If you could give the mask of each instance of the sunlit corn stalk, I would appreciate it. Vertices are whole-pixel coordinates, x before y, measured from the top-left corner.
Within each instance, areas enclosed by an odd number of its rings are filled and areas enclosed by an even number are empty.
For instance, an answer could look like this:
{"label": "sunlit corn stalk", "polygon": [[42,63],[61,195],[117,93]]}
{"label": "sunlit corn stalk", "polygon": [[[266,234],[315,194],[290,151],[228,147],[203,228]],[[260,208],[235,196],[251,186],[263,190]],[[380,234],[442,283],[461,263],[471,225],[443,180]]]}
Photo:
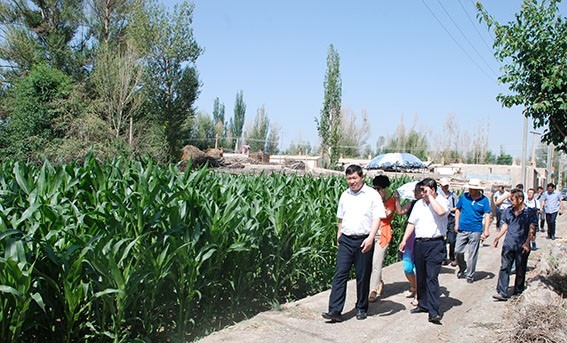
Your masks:
{"label": "sunlit corn stalk", "polygon": [[[142,340],[159,341],[174,334],[183,340],[188,331],[206,332],[200,326],[228,302],[234,313],[221,313],[224,319],[236,318],[273,303],[297,298],[325,289],[332,278],[336,253],[336,206],[341,192],[347,187],[343,176],[315,177],[278,174],[246,175],[221,174],[207,169],[180,172],[173,166],[163,168],[148,160],[135,162],[121,159],[103,163],[88,155],[83,164],[33,166],[8,162],[0,164],[0,251],[4,257],[9,244],[15,239],[35,261],[29,277],[30,284],[37,288],[22,319],[20,335],[47,336],[59,341],[71,341],[81,337],[93,340]],[[10,279],[15,289],[26,288],[26,279],[15,270],[4,268],[4,280]],[[10,326],[11,317],[0,317],[2,328]],[[43,299],[50,304],[42,309]],[[10,305],[2,298],[4,308]]]}
{"label": "sunlit corn stalk", "polygon": [[[19,237],[13,237],[8,239],[4,257],[0,257],[0,293],[2,296],[0,302],[0,317],[2,332],[2,339],[7,341],[16,342],[20,342],[23,337],[23,328],[27,325],[28,312],[34,301],[42,310],[46,310],[41,294],[34,289],[34,281],[33,277],[34,263],[27,262],[25,247],[22,241]],[[0,239],[4,239],[11,234],[6,232],[0,235]]]}

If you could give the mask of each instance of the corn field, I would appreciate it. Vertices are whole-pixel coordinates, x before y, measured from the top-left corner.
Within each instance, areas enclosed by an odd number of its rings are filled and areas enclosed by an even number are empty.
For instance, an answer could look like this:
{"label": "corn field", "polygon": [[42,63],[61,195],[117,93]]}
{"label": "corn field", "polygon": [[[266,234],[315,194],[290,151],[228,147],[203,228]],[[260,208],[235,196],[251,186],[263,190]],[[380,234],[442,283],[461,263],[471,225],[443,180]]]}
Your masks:
{"label": "corn field", "polygon": [[[2,342],[125,342],[188,341],[257,312],[328,288],[334,273],[336,249],[336,207],[340,193],[347,187],[343,177],[307,177],[280,174],[237,176],[204,169],[181,172],[174,166],[165,168],[148,161],[115,160],[111,163],[100,163],[90,155],[83,164],[52,165],[46,162],[42,167],[15,162],[0,162],[0,330]],[[394,223],[394,241],[400,241],[402,221]],[[393,248],[387,262],[394,262],[397,255]],[[394,180],[394,186],[410,180]]]}

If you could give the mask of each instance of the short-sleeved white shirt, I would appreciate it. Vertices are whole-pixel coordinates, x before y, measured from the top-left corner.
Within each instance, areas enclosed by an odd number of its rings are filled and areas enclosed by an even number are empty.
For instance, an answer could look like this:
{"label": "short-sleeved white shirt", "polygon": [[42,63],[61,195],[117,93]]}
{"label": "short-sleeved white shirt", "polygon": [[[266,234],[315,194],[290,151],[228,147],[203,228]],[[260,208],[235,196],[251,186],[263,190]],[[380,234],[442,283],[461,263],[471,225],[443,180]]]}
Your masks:
{"label": "short-sleeved white shirt", "polygon": [[444,215],[440,216],[436,214],[431,205],[428,205],[423,198],[416,202],[409,217],[408,222],[414,224],[415,228],[415,234],[416,238],[431,238],[445,236],[446,232],[449,210],[449,203],[447,199],[439,195],[435,198],[441,206],[446,209]]}
{"label": "short-sleeved white shirt", "polygon": [[526,206],[530,208],[534,208],[537,210],[541,209],[540,208],[540,204],[539,200],[536,199],[534,195],[534,199],[533,197],[532,200],[529,200],[526,196],[524,202]]}
{"label": "short-sleeved white shirt", "polygon": [[[504,211],[507,208],[512,206],[510,199],[511,198],[508,198],[504,200],[498,207],[500,211]],[[502,193],[501,193],[497,191],[494,195],[493,198],[495,203],[499,201],[501,198],[510,194],[509,192],[505,191]],[[527,197],[524,198],[527,199]]]}
{"label": "short-sleeved white shirt", "polygon": [[360,236],[370,234],[372,222],[373,218],[385,218],[386,214],[382,199],[378,192],[365,184],[357,193],[353,192],[350,188],[344,191],[340,198],[336,216],[342,220],[342,226],[341,233],[350,236]]}

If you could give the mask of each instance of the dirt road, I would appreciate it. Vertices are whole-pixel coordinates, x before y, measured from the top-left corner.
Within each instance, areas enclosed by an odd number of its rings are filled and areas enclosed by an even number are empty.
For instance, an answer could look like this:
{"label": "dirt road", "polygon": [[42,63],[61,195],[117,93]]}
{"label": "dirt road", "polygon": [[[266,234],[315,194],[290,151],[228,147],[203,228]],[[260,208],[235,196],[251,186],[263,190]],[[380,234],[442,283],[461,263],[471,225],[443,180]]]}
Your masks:
{"label": "dirt road", "polygon": [[[295,302],[282,305],[281,310],[264,312],[248,320],[205,337],[201,342],[339,342],[493,342],[497,341],[497,332],[503,315],[508,307],[513,306],[513,302],[496,302],[491,298],[495,292],[496,282],[500,261],[500,248],[496,249],[489,245],[495,235],[495,228],[493,224],[490,236],[480,250],[475,283],[469,284],[463,279],[457,279],[455,267],[443,266],[439,279],[441,287],[441,310],[444,316],[441,325],[429,324],[427,313],[410,314],[410,299],[405,298],[402,293],[409,287],[399,262],[384,268],[383,277],[385,284],[384,293],[378,302],[369,305],[369,317],[365,320],[356,320],[354,306],[356,295],[355,284],[351,280],[348,285],[346,306],[343,315],[344,321],[340,323],[328,323],[321,317],[321,313],[326,311],[330,290]],[[567,230],[567,215],[558,216],[557,229],[558,239],[554,241],[545,239],[546,234],[538,233],[537,241],[539,249],[531,252],[528,270],[532,268],[540,257],[548,254],[551,244],[566,244]]]}

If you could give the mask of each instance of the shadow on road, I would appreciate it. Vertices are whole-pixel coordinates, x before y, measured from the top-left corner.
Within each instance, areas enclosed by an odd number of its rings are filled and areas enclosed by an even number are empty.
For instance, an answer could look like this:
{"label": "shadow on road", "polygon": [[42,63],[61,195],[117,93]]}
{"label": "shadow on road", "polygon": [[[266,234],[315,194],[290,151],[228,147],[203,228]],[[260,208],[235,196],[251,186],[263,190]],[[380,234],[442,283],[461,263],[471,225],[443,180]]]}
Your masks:
{"label": "shadow on road", "polygon": [[446,314],[451,308],[455,307],[460,306],[463,304],[461,300],[454,298],[450,297],[451,292],[445,287],[441,286],[440,289],[441,293],[440,304],[440,312]]}

